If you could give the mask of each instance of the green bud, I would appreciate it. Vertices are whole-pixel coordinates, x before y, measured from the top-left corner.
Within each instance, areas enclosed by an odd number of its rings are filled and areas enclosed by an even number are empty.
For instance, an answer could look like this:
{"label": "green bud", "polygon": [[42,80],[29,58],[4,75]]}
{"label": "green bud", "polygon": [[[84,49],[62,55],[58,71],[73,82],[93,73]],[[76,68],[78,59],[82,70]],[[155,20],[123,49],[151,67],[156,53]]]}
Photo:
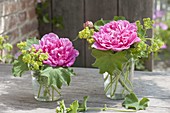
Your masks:
{"label": "green bud", "polygon": [[35,70],[39,70],[39,66],[37,62],[34,62],[33,67]]}
{"label": "green bud", "polygon": [[39,57],[39,60],[42,61],[49,59],[48,58],[48,53],[41,53]]}
{"label": "green bud", "polygon": [[22,50],[22,52],[21,50],[22,54],[26,54],[27,52],[27,50]]}
{"label": "green bud", "polygon": [[30,54],[27,54],[23,56],[22,60],[26,63],[30,63],[31,62],[31,58],[32,58]]}
{"label": "green bud", "polygon": [[0,44],[3,44],[4,40],[4,37],[2,36],[0,36]]}
{"label": "green bud", "polygon": [[32,52],[36,52],[36,51],[35,47],[32,47],[31,50]]}
{"label": "green bud", "polygon": [[145,29],[152,29],[152,28],[154,21],[149,18],[144,18],[143,20]]}
{"label": "green bud", "polygon": [[11,51],[13,47],[10,43],[6,43],[4,45],[3,43],[3,47],[8,51]]}
{"label": "green bud", "polygon": [[38,62],[36,63],[40,66],[42,66],[43,63],[42,62]]}
{"label": "green bud", "polygon": [[21,42],[17,44],[17,47],[20,49],[22,49],[27,46],[27,43],[25,42]]}

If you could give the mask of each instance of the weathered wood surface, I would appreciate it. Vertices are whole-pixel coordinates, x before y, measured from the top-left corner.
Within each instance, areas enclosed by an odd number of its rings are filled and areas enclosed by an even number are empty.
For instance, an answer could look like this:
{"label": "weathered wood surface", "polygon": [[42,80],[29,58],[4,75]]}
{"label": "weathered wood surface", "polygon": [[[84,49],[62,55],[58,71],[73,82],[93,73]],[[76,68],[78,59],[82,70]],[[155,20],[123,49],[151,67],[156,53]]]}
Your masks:
{"label": "weathered wood surface", "polygon": [[[36,101],[33,97],[32,87],[31,80],[29,73],[26,74],[22,77],[13,77],[11,73],[11,66],[4,66],[0,65],[0,113],[55,113],[55,109],[57,105],[57,102],[42,102]],[[61,91],[62,95],[61,99],[64,99],[67,105],[77,99],[81,101],[84,96],[90,96],[88,103],[87,103],[89,107],[102,107],[105,103],[109,106],[121,108],[122,100],[113,100],[109,99],[104,95],[103,86],[103,82],[102,75],[98,75],[98,69],[82,68],[73,68],[77,74],[77,76],[72,77],[72,81],[69,87],[64,86]],[[134,86],[135,92],[139,97],[149,97],[150,101],[150,105],[147,110],[141,111],[136,112],[138,113],[170,113],[170,73],[146,72],[135,72],[134,82]],[[89,113],[95,113],[97,112],[91,111],[86,112]],[[110,112],[114,113],[114,111],[107,111],[106,113]],[[106,112],[101,111],[102,113]]]}

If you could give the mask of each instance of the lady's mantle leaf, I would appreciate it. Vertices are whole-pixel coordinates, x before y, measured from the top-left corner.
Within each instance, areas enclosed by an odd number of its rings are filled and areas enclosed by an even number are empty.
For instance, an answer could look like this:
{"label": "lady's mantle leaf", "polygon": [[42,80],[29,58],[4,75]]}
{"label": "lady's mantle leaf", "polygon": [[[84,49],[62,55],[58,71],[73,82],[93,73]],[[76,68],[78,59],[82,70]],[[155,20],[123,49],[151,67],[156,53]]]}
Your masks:
{"label": "lady's mantle leaf", "polygon": [[141,110],[147,109],[145,108],[149,106],[148,105],[149,99],[147,98],[142,98],[142,101],[141,99],[139,103],[140,109]]}
{"label": "lady's mantle leaf", "polygon": [[137,97],[134,93],[132,93],[126,96],[124,101],[122,105],[126,108],[129,109],[139,110],[143,110],[147,108],[145,107],[149,107],[148,106],[149,99],[147,98],[143,98],[143,99],[139,101]]}
{"label": "lady's mantle leaf", "polygon": [[23,62],[22,59],[23,56],[21,54],[18,58],[18,60],[14,60],[13,65],[12,72],[14,76],[20,76],[21,78],[22,73],[29,70],[28,67],[28,65]]}
{"label": "lady's mantle leaf", "polygon": [[100,73],[102,74],[106,72],[108,72],[111,76],[116,69],[117,69],[121,71],[122,69],[123,64],[127,62],[129,60],[126,57],[126,53],[125,51],[114,53],[113,52],[108,50],[109,51],[104,51],[93,49],[92,52],[92,56],[96,58],[96,60],[94,64],[93,65],[94,67],[98,67],[100,69]]}
{"label": "lady's mantle leaf", "polygon": [[75,74],[71,69],[67,68],[60,67],[56,68],[48,67],[47,68],[41,71],[41,75],[44,76],[46,76],[48,79],[48,84],[49,86],[53,85],[58,87],[60,89],[63,83],[67,84],[68,85],[69,85],[71,80],[70,76],[76,75]]}
{"label": "lady's mantle leaf", "polygon": [[77,113],[79,105],[77,100],[75,101],[71,104],[69,108],[67,108],[67,113]]}

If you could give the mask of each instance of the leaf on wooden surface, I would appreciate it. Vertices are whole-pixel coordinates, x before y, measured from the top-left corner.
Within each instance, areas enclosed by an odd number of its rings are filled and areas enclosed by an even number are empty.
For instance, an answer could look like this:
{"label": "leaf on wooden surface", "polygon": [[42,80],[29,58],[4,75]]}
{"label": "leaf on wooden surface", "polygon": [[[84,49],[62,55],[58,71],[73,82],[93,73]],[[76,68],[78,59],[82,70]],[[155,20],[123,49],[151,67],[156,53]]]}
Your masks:
{"label": "leaf on wooden surface", "polygon": [[137,97],[134,93],[131,93],[126,96],[124,101],[122,105],[127,109],[141,110],[145,110],[147,108],[145,107],[149,107],[148,106],[149,99],[147,98],[143,98],[139,101]]}

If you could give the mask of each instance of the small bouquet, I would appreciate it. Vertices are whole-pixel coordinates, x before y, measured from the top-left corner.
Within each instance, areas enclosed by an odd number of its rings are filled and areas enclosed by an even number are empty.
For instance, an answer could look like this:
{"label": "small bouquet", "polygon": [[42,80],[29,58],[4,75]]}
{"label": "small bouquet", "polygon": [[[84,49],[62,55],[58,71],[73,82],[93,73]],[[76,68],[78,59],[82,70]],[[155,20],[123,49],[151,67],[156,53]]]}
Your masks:
{"label": "small bouquet", "polygon": [[44,35],[41,40],[37,40],[36,38],[27,39],[26,42],[21,42],[17,44],[17,45],[21,52],[20,56],[14,62],[12,71],[14,76],[20,76],[26,71],[32,70],[32,77],[33,77],[32,81],[34,89],[35,97],[37,100],[44,101],[53,101],[58,99],[58,97],[55,97],[55,94],[59,94],[59,96],[61,95],[58,89],[61,89],[62,84],[64,83],[68,85],[69,85],[71,80],[71,76],[75,75],[75,74],[72,69],[68,68],[73,65],[79,53],[76,49],[74,49],[72,42],[67,38],[59,38],[56,34],[52,33],[51,33]]}
{"label": "small bouquet", "polygon": [[85,39],[89,43],[90,47],[92,50],[92,56],[96,59],[93,65],[94,67],[98,67],[100,71],[101,74],[104,74],[104,81],[105,89],[104,89],[107,96],[107,97],[115,99],[121,99],[125,97],[126,92],[131,92],[134,90],[133,89],[130,76],[133,72],[133,65],[132,65],[134,61],[144,57],[148,57],[148,56],[151,52],[155,52],[159,50],[163,43],[160,39],[154,38],[148,38],[147,35],[147,31],[148,29],[152,29],[153,21],[149,18],[144,18],[143,21],[143,25],[138,21],[131,23],[128,21],[123,17],[119,17],[115,16],[114,20],[102,20],[104,19],[99,20],[93,24],[91,21],[87,21],[84,25],[84,30],[80,31],[78,37],[81,39]]}

